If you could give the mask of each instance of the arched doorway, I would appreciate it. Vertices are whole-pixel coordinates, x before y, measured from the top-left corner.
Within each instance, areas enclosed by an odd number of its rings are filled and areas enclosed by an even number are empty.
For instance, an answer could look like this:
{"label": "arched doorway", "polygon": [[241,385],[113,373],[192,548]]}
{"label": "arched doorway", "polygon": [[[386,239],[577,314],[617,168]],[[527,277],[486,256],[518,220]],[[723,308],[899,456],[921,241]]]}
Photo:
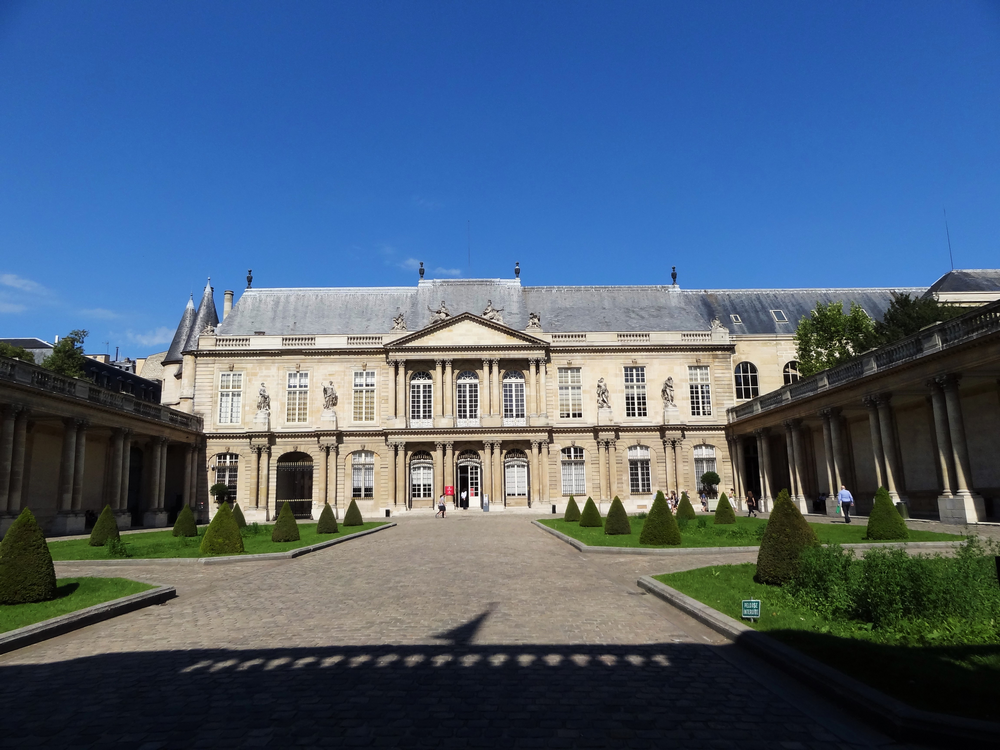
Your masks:
{"label": "arched doorway", "polygon": [[311,518],[312,506],[313,472],[313,460],[308,454],[301,452],[291,452],[282,455],[277,460],[276,495],[275,518],[280,511],[282,503],[290,503],[293,514],[298,518]]}
{"label": "arched doorway", "polygon": [[409,507],[434,507],[433,490],[433,459],[430,453],[423,451],[418,451],[413,454],[410,460],[410,500]]}
{"label": "arched doorway", "polygon": [[479,454],[471,450],[461,451],[456,460],[457,475],[456,498],[456,507],[465,508],[481,506],[482,501],[481,488],[482,466]]}
{"label": "arched doorway", "polygon": [[528,458],[524,451],[519,449],[514,449],[507,451],[504,460],[505,487],[504,496],[505,505],[518,506],[524,506],[529,505]]}

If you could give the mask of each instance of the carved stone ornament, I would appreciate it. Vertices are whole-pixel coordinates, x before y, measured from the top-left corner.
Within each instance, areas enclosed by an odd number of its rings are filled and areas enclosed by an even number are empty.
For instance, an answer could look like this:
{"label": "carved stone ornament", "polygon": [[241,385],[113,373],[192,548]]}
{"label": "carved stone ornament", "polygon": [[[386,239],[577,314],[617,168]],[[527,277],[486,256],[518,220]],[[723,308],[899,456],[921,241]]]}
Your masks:
{"label": "carved stone ornament", "polygon": [[391,330],[394,331],[405,331],[407,330],[404,318],[404,315],[401,311],[398,315],[393,318],[393,324]]}
{"label": "carved stone ornament", "polygon": [[324,409],[331,410],[337,406],[338,400],[338,395],[332,381],[330,381],[329,384],[323,387]]}
{"label": "carved stone ornament", "polygon": [[215,327],[210,324],[205,326],[201,332],[201,335],[215,335]]}
{"label": "carved stone ornament", "polygon": [[714,316],[711,322],[711,331],[728,331],[727,327],[723,326],[718,316]]}
{"label": "carved stone ornament", "polygon": [[483,317],[489,320],[503,324],[503,318],[502,316],[503,308],[494,308],[492,304],[492,300],[488,300],[487,305],[482,314]]}
{"label": "carved stone ornament", "polygon": [[610,409],[610,394],[606,382],[604,378],[600,378],[597,385],[597,404],[599,409]]}
{"label": "carved stone ornament", "polygon": [[270,398],[267,392],[265,384],[262,382],[258,393],[257,408],[258,412],[270,412]]}
{"label": "carved stone ornament", "polygon": [[540,314],[531,312],[529,315],[529,322],[526,330],[541,330]]}
{"label": "carved stone ornament", "polygon": [[437,321],[447,320],[451,315],[444,300],[442,300],[438,309],[433,309],[428,306],[428,309],[435,317]]}
{"label": "carved stone ornament", "polygon": [[661,396],[665,406],[672,406],[675,402],[674,385],[672,377],[668,377],[664,382],[661,392]]}

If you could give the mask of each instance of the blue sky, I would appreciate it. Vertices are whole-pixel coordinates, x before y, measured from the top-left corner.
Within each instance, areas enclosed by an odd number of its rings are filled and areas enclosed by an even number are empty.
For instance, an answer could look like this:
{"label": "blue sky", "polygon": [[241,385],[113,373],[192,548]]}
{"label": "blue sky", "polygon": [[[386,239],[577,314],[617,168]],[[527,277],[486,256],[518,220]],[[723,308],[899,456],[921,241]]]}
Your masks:
{"label": "blue sky", "polygon": [[52,337],[78,327],[91,330],[87,349],[138,356],[165,349],[186,301],[211,275],[220,308],[223,289],[242,290],[249,267],[258,286],[415,285],[417,260],[435,277],[509,277],[520,260],[523,284],[668,283],[672,264],[684,288],[887,286],[928,285],[950,267],[942,211],[947,208],[956,268],[996,267],[1000,258],[1000,5],[996,2],[507,2],[8,2],[0,2],[0,335]]}

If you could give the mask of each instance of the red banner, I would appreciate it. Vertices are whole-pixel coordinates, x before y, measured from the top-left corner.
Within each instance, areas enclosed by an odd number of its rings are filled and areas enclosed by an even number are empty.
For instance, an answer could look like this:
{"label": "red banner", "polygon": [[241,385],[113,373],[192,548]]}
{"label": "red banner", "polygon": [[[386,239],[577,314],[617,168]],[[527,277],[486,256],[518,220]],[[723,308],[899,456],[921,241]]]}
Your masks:
{"label": "red banner", "polygon": [[454,486],[445,486],[444,490],[444,494],[447,496],[454,496],[455,494],[454,490]]}

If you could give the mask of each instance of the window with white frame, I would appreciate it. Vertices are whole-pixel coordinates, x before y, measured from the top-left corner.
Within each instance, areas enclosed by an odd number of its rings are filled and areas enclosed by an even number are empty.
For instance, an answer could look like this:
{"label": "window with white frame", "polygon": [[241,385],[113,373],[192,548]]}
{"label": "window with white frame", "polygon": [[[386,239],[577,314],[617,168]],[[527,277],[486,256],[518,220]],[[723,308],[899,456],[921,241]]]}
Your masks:
{"label": "window with white frame", "polygon": [[690,403],[692,416],[712,416],[711,394],[709,366],[688,366],[688,372]]}
{"label": "window with white frame", "polygon": [[582,418],[582,387],[581,368],[565,367],[567,368],[558,368],[558,385],[560,418]]}
{"label": "window with white frame", "polygon": [[219,403],[218,424],[237,424],[241,423],[243,374],[234,372],[220,373],[219,394]]}
{"label": "window with white frame", "polygon": [[353,422],[375,422],[376,372],[371,370],[354,371],[353,384]]}
{"label": "window with white frame", "polygon": [[735,369],[734,374],[734,379],[736,395],[736,399],[743,400],[755,398],[759,395],[758,372],[756,366],[749,362],[744,361],[738,364]]}
{"label": "window with white frame", "polygon": [[799,370],[799,363],[796,361],[788,361],[783,368],[783,381],[785,386],[799,381],[801,377]]}
{"label": "window with white frame", "polygon": [[504,460],[505,468],[505,492],[507,497],[528,497],[528,461],[525,452],[515,449],[507,452]]}
{"label": "window with white frame", "polygon": [[503,420],[505,426],[525,426],[525,379],[523,373],[519,371],[508,371],[503,376],[502,385],[503,407]]}
{"label": "window with white frame", "polygon": [[625,396],[625,417],[647,417],[645,368],[640,366],[626,366],[624,370]]}
{"label": "window with white frame", "polygon": [[237,454],[231,453],[222,453],[216,455],[215,479],[215,483],[221,483],[226,485],[227,489],[227,501],[231,503],[235,502],[237,498],[238,462],[239,458]]}
{"label": "window with white frame", "polygon": [[286,405],[286,422],[293,423],[302,423],[308,421],[308,372],[289,372],[287,376]]}
{"label": "window with white frame", "polygon": [[424,371],[415,373],[411,376],[410,395],[410,412],[411,426],[433,426],[433,380],[430,374]]}
{"label": "window with white frame", "polygon": [[374,453],[369,451],[357,451],[352,454],[352,498],[361,499],[373,499],[374,477]]}
{"label": "window with white frame", "polygon": [[649,494],[651,490],[650,459],[650,449],[645,446],[633,446],[628,448],[629,477],[631,494]]}
{"label": "window with white frame", "polygon": [[576,445],[562,449],[561,454],[562,495],[582,495],[586,494],[584,450]]}
{"label": "window with white frame", "polygon": [[[707,445],[696,445],[694,448],[694,454],[695,476],[698,483],[701,484],[701,477],[707,472],[717,472],[716,456],[714,447]],[[713,491],[716,488],[712,487]]]}
{"label": "window with white frame", "polygon": [[433,497],[433,460],[430,454],[423,450],[414,454],[411,459],[411,499],[427,499]]}
{"label": "window with white frame", "polygon": [[456,406],[458,426],[478,426],[479,414],[479,380],[475,372],[469,371],[463,371],[456,380]]}

